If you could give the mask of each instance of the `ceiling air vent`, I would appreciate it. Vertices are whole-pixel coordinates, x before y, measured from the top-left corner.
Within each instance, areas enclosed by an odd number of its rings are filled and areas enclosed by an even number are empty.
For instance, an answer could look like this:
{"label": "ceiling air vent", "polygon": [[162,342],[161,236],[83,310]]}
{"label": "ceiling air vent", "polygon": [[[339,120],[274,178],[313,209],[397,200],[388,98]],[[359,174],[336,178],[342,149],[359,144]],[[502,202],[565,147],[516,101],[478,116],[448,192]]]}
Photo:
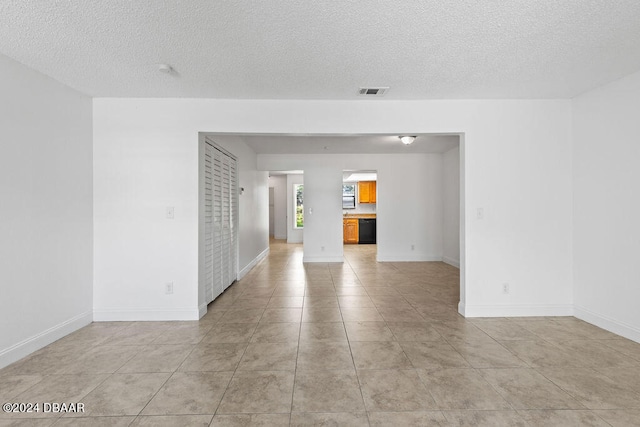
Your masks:
{"label": "ceiling air vent", "polygon": [[389,89],[389,87],[362,87],[360,88],[359,89],[358,94],[362,96],[383,96]]}

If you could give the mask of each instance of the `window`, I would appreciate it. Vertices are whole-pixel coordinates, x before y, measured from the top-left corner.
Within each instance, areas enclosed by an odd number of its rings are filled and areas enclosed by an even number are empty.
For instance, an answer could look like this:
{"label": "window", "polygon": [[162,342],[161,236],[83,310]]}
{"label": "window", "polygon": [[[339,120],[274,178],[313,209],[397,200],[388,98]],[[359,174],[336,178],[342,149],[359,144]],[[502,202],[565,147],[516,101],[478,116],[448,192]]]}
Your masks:
{"label": "window", "polygon": [[356,209],[355,198],[355,192],[356,184],[343,184],[342,191],[342,209]]}
{"label": "window", "polygon": [[303,188],[303,184],[294,184],[294,197],[295,201],[294,210],[294,227],[299,229],[303,228],[304,218],[303,197],[304,193]]}

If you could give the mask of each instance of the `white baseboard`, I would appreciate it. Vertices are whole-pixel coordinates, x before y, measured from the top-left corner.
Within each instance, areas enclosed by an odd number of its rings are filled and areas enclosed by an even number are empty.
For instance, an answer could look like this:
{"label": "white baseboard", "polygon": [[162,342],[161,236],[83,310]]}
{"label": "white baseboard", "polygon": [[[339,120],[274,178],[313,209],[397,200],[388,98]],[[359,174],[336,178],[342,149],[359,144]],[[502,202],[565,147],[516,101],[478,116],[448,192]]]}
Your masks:
{"label": "white baseboard", "polygon": [[303,256],[303,263],[343,263],[344,261],[344,257],[342,256]]}
{"label": "white baseboard", "polygon": [[95,322],[110,321],[184,321],[199,320],[200,308],[159,309],[141,308],[125,309],[94,309],[93,314],[93,318]]}
{"label": "white baseboard", "polygon": [[470,305],[461,303],[459,306],[459,313],[466,317],[521,317],[544,316],[574,316],[574,311],[573,305],[569,304],[547,305]]}
{"label": "white baseboard", "polygon": [[411,252],[398,254],[398,253],[391,254],[387,254],[378,252],[377,257],[377,262],[421,262],[438,261],[442,261],[442,255],[437,255]]}
{"label": "white baseboard", "polygon": [[452,258],[451,257],[443,256],[442,258],[442,262],[451,265],[455,267],[460,268],[460,261]]}
{"label": "white baseboard", "polygon": [[204,303],[200,305],[198,309],[199,313],[198,314],[200,320],[207,312],[207,308],[208,304],[206,303]]}
{"label": "white baseboard", "polygon": [[73,332],[91,323],[93,319],[91,310],[76,316],[45,330],[40,333],[26,339],[6,349],[0,350],[0,368],[7,366]]}
{"label": "white baseboard", "polygon": [[606,330],[639,343],[640,343],[640,329],[632,325],[598,314],[579,306],[574,306],[575,317],[585,321]]}
{"label": "white baseboard", "polygon": [[[270,247],[268,247],[263,251],[248,264],[238,272],[238,275],[237,280],[241,279],[254,267],[263,259],[268,255],[270,251]],[[205,308],[205,313],[206,311],[206,306]]]}

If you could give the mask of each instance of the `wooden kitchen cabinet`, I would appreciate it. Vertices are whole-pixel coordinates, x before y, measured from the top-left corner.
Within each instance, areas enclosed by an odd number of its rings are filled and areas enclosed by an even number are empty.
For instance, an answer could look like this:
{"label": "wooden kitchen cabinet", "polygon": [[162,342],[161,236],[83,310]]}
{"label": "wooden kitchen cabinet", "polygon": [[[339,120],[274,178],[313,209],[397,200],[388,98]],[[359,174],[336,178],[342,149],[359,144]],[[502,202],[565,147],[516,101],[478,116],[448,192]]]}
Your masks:
{"label": "wooden kitchen cabinet", "polygon": [[358,184],[358,197],[359,203],[376,203],[376,196],[377,190],[376,185],[376,181],[359,181]]}
{"label": "wooden kitchen cabinet", "polygon": [[358,218],[355,219],[343,219],[343,242],[346,244],[358,244]]}

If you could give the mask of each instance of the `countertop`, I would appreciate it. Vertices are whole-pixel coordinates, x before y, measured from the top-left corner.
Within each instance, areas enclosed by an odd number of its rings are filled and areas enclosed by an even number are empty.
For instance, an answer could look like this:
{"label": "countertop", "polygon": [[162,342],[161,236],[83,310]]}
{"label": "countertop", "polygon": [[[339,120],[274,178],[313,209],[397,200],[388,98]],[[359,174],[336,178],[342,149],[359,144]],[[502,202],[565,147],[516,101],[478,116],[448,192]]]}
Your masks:
{"label": "countertop", "polygon": [[346,219],[363,219],[376,218],[376,214],[366,213],[353,213],[355,214],[350,214],[344,215],[343,213],[343,218]]}

